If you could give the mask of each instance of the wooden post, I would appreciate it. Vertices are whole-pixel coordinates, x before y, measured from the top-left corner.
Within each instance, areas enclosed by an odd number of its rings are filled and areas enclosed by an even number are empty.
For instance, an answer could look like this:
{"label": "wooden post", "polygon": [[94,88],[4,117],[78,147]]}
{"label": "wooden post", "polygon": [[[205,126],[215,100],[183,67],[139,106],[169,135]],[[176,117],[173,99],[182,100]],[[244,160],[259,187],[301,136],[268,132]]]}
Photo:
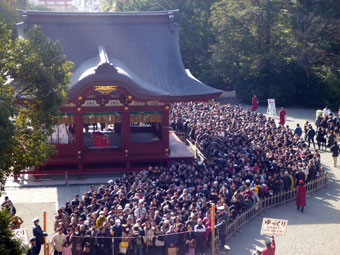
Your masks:
{"label": "wooden post", "polygon": [[[46,211],[43,211],[43,229],[45,233],[47,229],[46,218]],[[44,246],[44,255],[48,255],[47,248],[46,240],[46,236],[44,236],[45,243]]]}
{"label": "wooden post", "polygon": [[68,186],[68,171],[65,171],[65,185]]}
{"label": "wooden post", "polygon": [[215,255],[215,208],[216,210],[215,205],[213,202],[211,209],[212,207],[211,216],[211,224],[212,232],[211,230],[212,235],[211,244],[212,245],[211,248],[211,254],[214,255]]}

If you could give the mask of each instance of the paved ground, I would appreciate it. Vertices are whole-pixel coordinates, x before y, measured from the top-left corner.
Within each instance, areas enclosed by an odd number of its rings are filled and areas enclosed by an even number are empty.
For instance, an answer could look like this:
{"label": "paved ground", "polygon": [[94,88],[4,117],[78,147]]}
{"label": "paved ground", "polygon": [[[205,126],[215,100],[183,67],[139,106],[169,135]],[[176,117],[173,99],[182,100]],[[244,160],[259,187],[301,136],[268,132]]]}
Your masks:
{"label": "paved ground", "polygon": [[[289,220],[286,236],[277,238],[277,255],[340,255],[340,167],[336,168],[330,167],[332,164],[329,152],[322,152],[322,161],[328,166],[331,177],[331,181],[328,188],[324,188],[311,194],[307,198],[307,206],[303,214],[297,211],[293,202],[289,203],[277,208],[272,209],[263,215],[256,218],[240,230],[242,232],[228,240],[231,250],[231,255],[245,255],[252,254],[257,247],[263,247],[264,243],[265,237],[260,235],[262,217],[280,218]],[[94,176],[90,176],[82,181],[74,180],[70,181],[71,186],[65,186],[65,181],[61,178],[55,181],[44,181],[36,182],[26,179],[21,183],[17,184],[9,181],[7,187],[6,192],[14,203],[17,209],[18,214],[25,220],[23,227],[27,227],[31,236],[32,219],[37,216],[42,217],[43,210],[47,210],[48,220],[48,232],[52,234],[53,222],[53,216],[58,205],[64,205],[67,200],[71,200],[75,193],[83,193],[88,187],[91,182],[96,184],[105,183],[113,176],[103,176],[99,179]],[[286,109],[288,117],[287,124],[294,128],[297,122],[303,125],[306,120],[313,121],[315,117],[315,110],[305,109],[297,109],[290,108]],[[266,112],[266,107],[260,107],[259,112]],[[4,201],[1,197],[0,202]]]}

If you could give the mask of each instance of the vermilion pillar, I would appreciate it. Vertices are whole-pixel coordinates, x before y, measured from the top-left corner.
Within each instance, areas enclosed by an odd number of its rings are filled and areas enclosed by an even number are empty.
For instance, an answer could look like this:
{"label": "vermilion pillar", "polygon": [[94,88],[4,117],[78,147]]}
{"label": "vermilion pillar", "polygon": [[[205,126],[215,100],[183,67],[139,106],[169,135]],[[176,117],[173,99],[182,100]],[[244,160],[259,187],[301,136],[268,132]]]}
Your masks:
{"label": "vermilion pillar", "polygon": [[[165,149],[169,149],[169,112],[170,106],[166,105],[162,113],[162,145],[163,145]],[[167,152],[170,153],[170,151]]]}
{"label": "vermilion pillar", "polygon": [[[122,113],[122,124],[121,128],[122,138],[122,147],[124,151],[127,150],[128,150],[130,141],[130,114],[128,110],[127,111],[128,107],[125,107],[124,111]],[[128,154],[128,151],[127,153],[124,154]]]}
{"label": "vermilion pillar", "polygon": [[83,162],[82,160],[84,156],[84,146],[83,127],[84,126],[83,119],[83,114],[80,107],[79,107],[75,113],[74,120],[75,130],[76,148],[77,148],[75,152],[78,160],[78,178],[81,178],[83,170]]}

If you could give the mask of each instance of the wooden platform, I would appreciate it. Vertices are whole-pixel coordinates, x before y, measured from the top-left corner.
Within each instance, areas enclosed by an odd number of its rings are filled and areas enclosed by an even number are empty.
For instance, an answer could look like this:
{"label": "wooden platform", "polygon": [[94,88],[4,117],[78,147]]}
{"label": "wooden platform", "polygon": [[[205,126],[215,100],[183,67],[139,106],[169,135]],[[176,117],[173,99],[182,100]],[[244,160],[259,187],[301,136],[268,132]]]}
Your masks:
{"label": "wooden platform", "polygon": [[[43,166],[30,171],[22,171],[22,174],[31,174],[39,178],[39,176],[65,174],[66,171],[70,174],[76,174],[80,176],[84,174],[94,173],[125,172],[137,171],[148,168],[150,166],[162,166],[169,167],[173,161],[189,160],[190,161],[195,159],[193,154],[183,141],[182,142],[173,130],[169,134],[169,142],[170,154],[162,153],[152,155],[154,156],[140,155],[131,155],[123,159],[114,157],[115,153],[125,153],[119,148],[105,148],[87,149],[84,158],[80,160],[76,158],[65,158],[57,157],[48,161]],[[79,170],[79,164],[81,164],[81,168]]]}
{"label": "wooden platform", "polygon": [[170,157],[173,161],[178,160],[192,160],[194,159],[194,155],[193,154],[190,150],[188,146],[182,141],[180,139],[176,134],[174,131],[170,131],[169,136],[169,145],[171,153],[170,154],[169,159]]}

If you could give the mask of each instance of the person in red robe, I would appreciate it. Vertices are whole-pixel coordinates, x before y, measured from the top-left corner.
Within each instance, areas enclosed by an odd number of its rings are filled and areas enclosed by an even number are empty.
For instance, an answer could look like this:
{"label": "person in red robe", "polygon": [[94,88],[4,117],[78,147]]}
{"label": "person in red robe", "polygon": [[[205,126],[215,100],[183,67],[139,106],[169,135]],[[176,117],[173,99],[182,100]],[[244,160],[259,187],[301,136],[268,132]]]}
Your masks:
{"label": "person in red robe", "polygon": [[258,100],[256,95],[254,94],[252,98],[252,111],[256,111],[258,108]]}
{"label": "person in red robe", "polygon": [[275,249],[276,249],[274,237],[273,235],[272,238],[271,243],[270,241],[266,242],[266,248],[262,251],[262,255],[275,255]]}
{"label": "person in red robe", "polygon": [[301,206],[301,212],[303,212],[306,205],[306,188],[302,179],[301,181],[300,179],[299,184],[297,191],[297,195],[296,200],[297,210],[299,210]]}
{"label": "person in red robe", "polygon": [[286,113],[283,106],[282,108],[281,106],[281,109],[279,113],[279,116],[280,124],[283,125],[285,124],[285,119]]}

